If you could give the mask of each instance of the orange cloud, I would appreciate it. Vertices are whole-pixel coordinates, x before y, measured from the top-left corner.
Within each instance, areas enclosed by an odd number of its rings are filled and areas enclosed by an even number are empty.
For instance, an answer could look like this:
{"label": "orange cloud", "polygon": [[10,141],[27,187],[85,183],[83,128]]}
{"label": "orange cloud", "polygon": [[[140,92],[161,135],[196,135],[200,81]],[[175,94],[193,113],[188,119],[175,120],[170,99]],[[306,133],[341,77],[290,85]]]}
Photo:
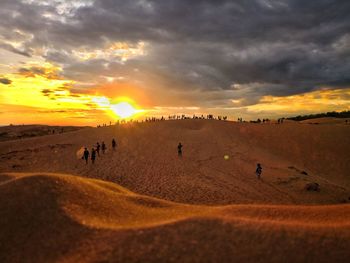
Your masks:
{"label": "orange cloud", "polygon": [[[116,93],[111,93],[106,91],[116,90],[110,87],[106,87],[101,91],[88,94],[76,93],[70,93],[76,82],[58,77],[59,68],[50,64],[46,64],[40,67],[31,65],[23,68],[28,70],[21,70],[21,73],[7,74],[5,78],[11,78],[12,82],[11,85],[4,85],[0,91],[0,104],[2,112],[6,112],[6,115],[2,113],[0,124],[13,123],[38,123],[75,124],[82,123],[94,125],[98,123],[112,121],[118,119],[118,117],[113,110],[115,104],[112,100],[122,95],[135,100],[134,96],[138,99],[136,88],[132,88],[129,86],[119,86]],[[142,110],[135,107],[135,113],[142,114]],[[101,100],[108,103],[100,104]]]}
{"label": "orange cloud", "polygon": [[152,103],[150,97],[145,94],[144,89],[140,87],[135,84],[126,82],[127,81],[120,81],[120,82],[104,84],[96,88],[91,90],[89,94],[93,95],[104,96],[111,98],[112,101],[117,98],[122,97],[126,97],[131,98],[143,107],[149,107]]}
{"label": "orange cloud", "polygon": [[317,113],[331,111],[337,111],[350,110],[350,88],[345,89],[325,89],[297,95],[281,97],[271,96],[264,96],[257,104],[250,106],[246,107],[248,112],[255,113],[267,113],[271,112],[284,114],[305,113]]}
{"label": "orange cloud", "polygon": [[63,79],[59,76],[60,68],[53,65],[49,63],[44,63],[43,65],[35,63],[31,63],[25,67],[22,67],[18,69],[18,74],[22,76],[30,78],[34,78],[38,76],[45,77],[43,78],[50,79],[54,80]]}

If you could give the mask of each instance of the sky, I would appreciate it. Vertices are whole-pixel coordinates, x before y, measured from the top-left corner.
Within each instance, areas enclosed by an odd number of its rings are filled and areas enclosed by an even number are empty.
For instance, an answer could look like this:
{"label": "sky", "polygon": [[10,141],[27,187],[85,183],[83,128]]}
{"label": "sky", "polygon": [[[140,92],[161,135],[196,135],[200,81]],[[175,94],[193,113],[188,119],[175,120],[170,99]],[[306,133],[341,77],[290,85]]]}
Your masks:
{"label": "sky", "polygon": [[31,123],[73,125],[90,125],[117,120],[121,118],[116,105],[122,103],[133,106],[133,118],[174,114],[204,114],[225,115],[232,119],[275,118],[322,112],[350,110],[350,0],[319,0],[315,1],[295,0],[157,0],[0,0],[0,124],[27,124]]}

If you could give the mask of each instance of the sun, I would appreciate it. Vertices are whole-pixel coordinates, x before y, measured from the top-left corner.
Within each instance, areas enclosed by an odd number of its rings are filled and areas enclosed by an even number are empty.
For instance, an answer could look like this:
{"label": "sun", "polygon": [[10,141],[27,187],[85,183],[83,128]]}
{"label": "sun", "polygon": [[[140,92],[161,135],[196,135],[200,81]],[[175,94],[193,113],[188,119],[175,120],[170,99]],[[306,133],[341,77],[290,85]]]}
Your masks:
{"label": "sun", "polygon": [[114,118],[116,116],[121,119],[125,119],[136,116],[134,117],[136,118],[145,112],[145,110],[139,108],[135,102],[131,99],[127,97],[120,97],[112,99],[104,96],[99,96],[101,97],[94,97],[92,101],[94,103],[102,110],[106,111],[110,117]]}
{"label": "sun", "polygon": [[114,113],[120,117],[121,118],[127,118],[131,117],[137,113],[137,111],[132,105],[127,102],[120,102],[120,103],[112,105],[110,107]]}

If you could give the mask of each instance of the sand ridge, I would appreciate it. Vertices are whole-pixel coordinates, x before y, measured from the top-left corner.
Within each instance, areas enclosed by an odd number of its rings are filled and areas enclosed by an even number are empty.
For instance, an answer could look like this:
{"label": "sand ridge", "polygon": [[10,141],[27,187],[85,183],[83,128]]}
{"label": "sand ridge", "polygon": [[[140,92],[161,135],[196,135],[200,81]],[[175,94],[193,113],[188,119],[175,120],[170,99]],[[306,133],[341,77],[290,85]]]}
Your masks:
{"label": "sand ridge", "polygon": [[[0,237],[0,258],[2,262],[13,261],[18,253],[18,247],[26,248],[19,255],[28,258],[27,262],[47,262],[53,260],[72,262],[76,260],[90,262],[106,260],[113,262],[139,262],[146,258],[148,262],[157,262],[163,260],[169,262],[181,260],[187,261],[218,260],[229,262],[232,257],[252,261],[261,261],[273,251],[275,259],[283,257],[284,249],[274,248],[275,238],[289,237],[284,242],[293,250],[301,249],[302,244],[295,244],[295,239],[310,243],[307,252],[316,255],[326,254],[317,262],[326,262],[331,259],[340,259],[349,255],[350,235],[350,205],[308,206],[274,205],[240,205],[218,206],[189,205],[171,202],[137,194],[115,184],[94,179],[88,179],[65,174],[51,174],[39,173],[15,174],[2,174],[0,180],[0,226],[2,230]],[[201,255],[190,253],[182,244],[189,238],[196,251],[221,243],[225,246],[219,250],[222,255],[215,255],[215,251],[203,251]],[[166,254],[148,254],[152,247]],[[299,256],[291,254],[286,262],[294,262]],[[320,247],[327,245],[327,251],[320,251]],[[237,244],[235,238],[242,239],[242,244]],[[265,241],[263,246],[258,242],[261,238]],[[133,237],[133,243],[128,245],[129,239]],[[228,250],[231,245],[236,246],[234,250]],[[318,242],[324,239],[328,241],[323,244]],[[231,234],[239,232],[239,237]],[[183,255],[177,253],[184,249]],[[226,242],[232,242],[227,248]],[[174,245],[174,238],[179,240]],[[251,248],[251,253],[245,254]],[[94,247],[93,252],[88,249]],[[256,257],[260,254],[263,258]],[[150,243],[146,245],[148,239]]]}
{"label": "sand ridge", "polygon": [[[349,125],[332,124],[312,125],[287,122],[283,125],[239,123],[199,120],[185,120],[151,123],[130,124],[98,128],[88,128],[73,132],[5,142],[0,142],[0,256],[0,262],[234,262],[343,262],[350,257],[350,184],[348,176],[349,164]],[[84,146],[91,148],[98,141],[107,143],[107,153],[97,158],[95,165],[86,165],[76,153]],[[256,162],[262,163],[263,169],[262,180],[258,180],[254,174]],[[320,191],[305,191],[305,184],[316,181],[320,186]],[[178,159],[176,146],[180,141],[183,145],[183,157]],[[110,151],[110,141],[116,137],[118,144],[116,151]]]}

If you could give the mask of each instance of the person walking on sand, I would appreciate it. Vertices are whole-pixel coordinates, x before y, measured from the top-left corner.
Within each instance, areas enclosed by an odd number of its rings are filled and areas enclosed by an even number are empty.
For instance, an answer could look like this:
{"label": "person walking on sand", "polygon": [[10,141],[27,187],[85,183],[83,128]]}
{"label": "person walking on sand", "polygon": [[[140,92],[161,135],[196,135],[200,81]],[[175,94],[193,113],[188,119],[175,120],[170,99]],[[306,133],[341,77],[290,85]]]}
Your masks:
{"label": "person walking on sand", "polygon": [[87,164],[88,164],[89,152],[87,148],[85,146],[85,149],[83,155],[83,159],[85,159],[86,163]]}
{"label": "person walking on sand", "polygon": [[262,168],[260,163],[258,163],[257,166],[256,170],[256,174],[259,180],[261,178]]}
{"label": "person walking on sand", "polygon": [[182,149],[183,145],[180,143],[182,142],[179,143],[177,149],[178,147],[178,156],[181,157],[182,157]]}
{"label": "person walking on sand", "polygon": [[102,142],[101,149],[102,149],[102,153],[105,154],[106,148],[106,146],[104,142]]}
{"label": "person walking on sand", "polygon": [[112,146],[114,152],[116,147],[116,142],[114,138],[112,140]]}
{"label": "person walking on sand", "polygon": [[92,164],[94,164],[96,157],[96,150],[93,148],[92,147],[91,154],[91,158]]}
{"label": "person walking on sand", "polygon": [[100,156],[100,147],[101,147],[99,143],[97,141],[96,147],[96,151],[98,156]]}

